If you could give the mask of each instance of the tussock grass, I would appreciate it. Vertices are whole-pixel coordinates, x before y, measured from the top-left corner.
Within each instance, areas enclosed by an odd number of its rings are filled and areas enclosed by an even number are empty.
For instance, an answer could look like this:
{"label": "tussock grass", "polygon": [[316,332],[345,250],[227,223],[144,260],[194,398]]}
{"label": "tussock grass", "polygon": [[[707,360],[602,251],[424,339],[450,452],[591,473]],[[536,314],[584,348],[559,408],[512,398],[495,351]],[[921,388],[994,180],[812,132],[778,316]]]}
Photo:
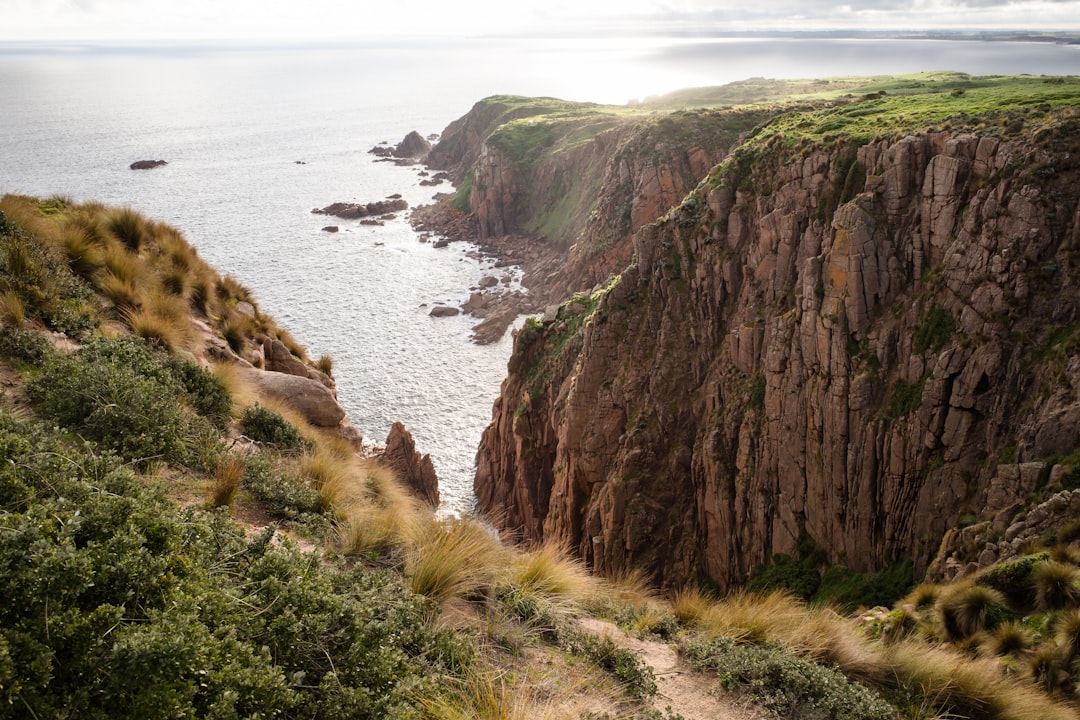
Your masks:
{"label": "tussock grass", "polygon": [[132,281],[119,276],[107,270],[98,274],[95,279],[96,285],[109,301],[117,312],[137,309],[140,302],[141,295],[140,291]]}
{"label": "tussock grass", "polygon": [[216,287],[218,298],[224,302],[233,304],[237,301],[252,302],[252,292],[238,280],[230,275],[224,275],[217,280]]}
{"label": "tussock grass", "polygon": [[11,290],[7,290],[0,294],[0,322],[20,329],[24,325],[26,313],[25,306],[18,293]]}
{"label": "tussock grass", "polygon": [[104,250],[101,241],[92,235],[91,231],[73,224],[65,229],[60,239],[61,248],[73,273],[89,281],[104,264]]}
{"label": "tussock grass", "polygon": [[951,589],[939,598],[937,605],[946,635],[951,640],[960,640],[995,627],[1002,619],[1007,610],[1003,594],[991,588],[977,585],[964,584]]}
{"label": "tussock grass", "polygon": [[528,687],[514,686],[503,673],[479,671],[472,673],[463,680],[446,683],[441,692],[433,697],[419,699],[429,720],[553,720],[579,716],[574,708],[560,707],[556,700],[538,698]]}
{"label": "tussock grass", "polygon": [[226,341],[231,349],[238,354],[242,354],[246,348],[251,337],[253,329],[253,323],[251,318],[235,313],[227,313],[220,326],[222,336]]}
{"label": "tussock grass", "polygon": [[1058,648],[1064,664],[1072,664],[1080,655],[1080,610],[1070,610],[1059,615],[1054,621],[1054,640]]}
{"label": "tussock grass", "polygon": [[331,375],[333,368],[333,358],[328,355],[322,355],[316,362],[316,368],[320,371],[327,375]]}
{"label": "tussock grass", "polygon": [[708,613],[716,600],[711,594],[703,592],[697,587],[688,587],[677,591],[673,594],[670,600],[672,612],[681,625],[690,628],[698,627],[703,619]]}
{"label": "tussock grass", "polygon": [[232,416],[237,419],[241,414],[244,408],[255,404],[259,399],[258,391],[238,365],[231,363],[219,363],[211,363],[210,369],[212,373],[226,389],[233,401]]}
{"label": "tussock grass", "polygon": [[123,244],[127,249],[136,254],[140,252],[151,236],[151,227],[149,222],[139,214],[130,208],[125,208],[112,211],[107,215],[105,224],[109,233]]}
{"label": "tussock grass", "polygon": [[244,476],[246,465],[242,458],[235,456],[227,456],[220,460],[214,470],[210,501],[211,507],[231,507]]}
{"label": "tussock grass", "polygon": [[932,608],[936,603],[940,594],[940,587],[930,584],[921,584],[916,587],[904,598],[898,603],[902,606],[909,606],[916,610],[921,610]]}
{"label": "tussock grass", "polygon": [[1033,642],[1031,632],[1021,624],[1015,621],[1011,621],[1000,625],[990,634],[986,644],[987,650],[993,654],[999,656],[1016,655],[1030,648]]}
{"label": "tussock grass", "polygon": [[318,492],[322,511],[333,510],[334,514],[340,518],[347,517],[347,510],[363,500],[363,487],[358,466],[351,458],[345,458],[317,447],[315,451],[302,456],[300,462],[301,477],[308,481]]}
{"label": "tussock grass", "polygon": [[117,242],[109,242],[104,248],[102,259],[103,269],[108,273],[132,285],[143,284],[149,275],[146,263],[136,255]]}
{"label": "tussock grass", "polygon": [[580,600],[586,600],[595,586],[593,578],[580,561],[571,558],[565,547],[557,543],[549,541],[534,549],[517,554],[509,565],[505,581],[526,591],[539,593],[556,598]]}
{"label": "tussock grass", "polygon": [[939,712],[950,716],[963,717],[1057,720],[1076,717],[1072,711],[1056,703],[1030,686],[1004,677],[997,662],[993,660],[976,659],[953,652],[941,647],[928,647],[922,643],[904,642],[886,648],[884,654],[898,688],[920,697],[931,698]]}
{"label": "tussock grass", "polygon": [[1076,567],[1055,561],[1049,561],[1037,564],[1032,571],[1032,579],[1034,586],[1037,607],[1044,611],[1077,607],[1080,603],[1080,571]]}
{"label": "tussock grass", "polygon": [[413,591],[439,602],[454,598],[468,598],[491,589],[500,569],[505,565],[507,551],[490,531],[475,521],[464,519],[454,519],[443,521],[433,520],[422,525],[413,532],[406,552],[405,569],[407,582]]}
{"label": "tussock grass", "polygon": [[133,308],[125,305],[120,312],[121,318],[135,336],[141,337],[171,352],[189,349],[192,338],[190,327],[186,320],[164,315],[149,307]]}
{"label": "tussock grass", "polygon": [[213,279],[197,275],[190,283],[189,296],[191,307],[206,318],[212,318],[216,313],[216,300],[215,283]]}

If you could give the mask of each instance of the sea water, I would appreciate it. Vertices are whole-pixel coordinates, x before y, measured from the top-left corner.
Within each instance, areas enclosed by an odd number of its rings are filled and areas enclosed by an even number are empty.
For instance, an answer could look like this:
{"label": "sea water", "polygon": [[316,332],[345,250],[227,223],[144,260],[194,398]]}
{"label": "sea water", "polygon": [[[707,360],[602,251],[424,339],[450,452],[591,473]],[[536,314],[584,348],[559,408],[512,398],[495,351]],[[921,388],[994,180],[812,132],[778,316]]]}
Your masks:
{"label": "sea water", "polygon": [[[460,304],[492,266],[460,243],[439,249],[421,241],[403,217],[377,227],[310,214],[311,209],[340,201],[371,202],[399,192],[415,207],[450,187],[420,187],[419,169],[378,162],[366,151],[380,142],[397,142],[410,130],[436,134],[480,98],[499,93],[555,96],[575,100],[621,103],[686,87],[720,84],[752,76],[809,77],[950,69],[974,73],[1070,74],[1080,72],[1080,47],[1048,44],[937,41],[612,39],[578,38],[375,43],[351,46],[230,46],[100,47],[0,45],[0,191],[125,205],[177,227],[210,263],[249,286],[262,306],[316,356],[331,355],[342,405],[368,441],[382,442],[395,419],[406,423],[422,452],[432,454],[448,512],[469,511],[475,451],[505,373],[511,338],[482,348],[468,341],[473,318],[430,318],[433,303]],[[141,159],[164,159],[170,164],[150,171],[130,171],[127,165]],[[320,230],[331,223],[342,229],[334,235]]]}

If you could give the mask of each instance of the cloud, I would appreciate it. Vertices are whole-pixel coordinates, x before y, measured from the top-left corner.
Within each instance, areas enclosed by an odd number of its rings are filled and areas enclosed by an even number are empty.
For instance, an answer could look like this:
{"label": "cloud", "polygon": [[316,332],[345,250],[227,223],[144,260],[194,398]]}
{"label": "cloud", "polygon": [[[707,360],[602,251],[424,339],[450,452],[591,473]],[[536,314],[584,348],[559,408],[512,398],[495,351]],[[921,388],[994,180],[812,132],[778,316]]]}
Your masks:
{"label": "cloud", "polygon": [[392,3],[360,4],[347,0],[0,0],[0,40],[67,39],[182,39],[273,38],[316,39],[431,35],[439,37],[505,32],[698,30],[863,28],[914,29],[977,27],[1080,29],[1080,0],[853,0],[840,4],[830,0],[530,0],[522,3],[499,0],[397,0]]}

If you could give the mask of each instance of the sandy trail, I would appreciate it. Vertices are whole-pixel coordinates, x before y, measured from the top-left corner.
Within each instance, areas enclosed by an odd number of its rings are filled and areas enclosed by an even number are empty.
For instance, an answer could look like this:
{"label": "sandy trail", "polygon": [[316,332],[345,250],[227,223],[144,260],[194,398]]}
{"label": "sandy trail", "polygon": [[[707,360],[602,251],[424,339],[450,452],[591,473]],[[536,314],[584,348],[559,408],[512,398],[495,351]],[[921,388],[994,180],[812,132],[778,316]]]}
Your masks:
{"label": "sandy trail", "polygon": [[633,652],[654,671],[658,692],[651,700],[653,707],[661,712],[668,708],[686,720],[763,720],[767,717],[763,712],[724,692],[715,677],[693,671],[685,660],[670,646],[664,643],[637,639],[627,634],[612,623],[591,618],[580,620],[580,626],[583,631],[600,637],[609,636],[616,644]]}

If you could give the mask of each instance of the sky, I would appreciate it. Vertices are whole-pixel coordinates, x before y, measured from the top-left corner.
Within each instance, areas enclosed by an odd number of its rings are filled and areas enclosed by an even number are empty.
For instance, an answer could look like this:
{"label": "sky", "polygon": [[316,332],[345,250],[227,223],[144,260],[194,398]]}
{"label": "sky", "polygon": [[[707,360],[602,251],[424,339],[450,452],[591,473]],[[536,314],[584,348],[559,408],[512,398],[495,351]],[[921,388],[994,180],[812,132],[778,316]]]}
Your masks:
{"label": "sky", "polygon": [[0,41],[123,41],[128,42],[196,40],[335,40],[406,37],[464,37],[493,34],[544,33],[633,32],[645,30],[695,31],[849,29],[929,30],[934,29],[987,29],[1080,30],[1080,0],[854,0],[845,4],[830,0],[481,0],[395,0],[378,4],[353,0],[0,0]]}

